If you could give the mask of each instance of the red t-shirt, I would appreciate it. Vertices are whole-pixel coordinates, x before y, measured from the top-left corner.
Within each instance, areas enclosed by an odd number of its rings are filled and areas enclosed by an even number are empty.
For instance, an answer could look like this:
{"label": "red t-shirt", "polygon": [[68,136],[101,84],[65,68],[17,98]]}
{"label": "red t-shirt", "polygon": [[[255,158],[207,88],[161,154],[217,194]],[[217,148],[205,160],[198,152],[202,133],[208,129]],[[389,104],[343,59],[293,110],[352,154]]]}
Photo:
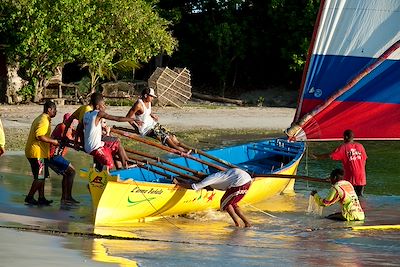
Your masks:
{"label": "red t-shirt", "polygon": [[333,151],[330,155],[331,159],[335,160],[339,160],[342,162],[344,170],[344,179],[350,182],[354,186],[362,186],[366,185],[366,176],[365,167],[367,156],[364,148],[362,144],[354,142],[350,143],[345,143],[341,145]]}
{"label": "red t-shirt", "polygon": [[[66,126],[65,125],[64,123],[61,123],[56,126],[51,135],[51,137],[55,139],[60,140],[62,139],[62,136]],[[67,152],[67,148],[66,147],[61,150],[63,151],[59,151],[59,148],[61,147],[52,145],[50,147],[50,156],[52,157],[56,155],[60,155],[65,156]],[[67,132],[66,137],[71,140],[73,139],[73,132],[70,128]]]}

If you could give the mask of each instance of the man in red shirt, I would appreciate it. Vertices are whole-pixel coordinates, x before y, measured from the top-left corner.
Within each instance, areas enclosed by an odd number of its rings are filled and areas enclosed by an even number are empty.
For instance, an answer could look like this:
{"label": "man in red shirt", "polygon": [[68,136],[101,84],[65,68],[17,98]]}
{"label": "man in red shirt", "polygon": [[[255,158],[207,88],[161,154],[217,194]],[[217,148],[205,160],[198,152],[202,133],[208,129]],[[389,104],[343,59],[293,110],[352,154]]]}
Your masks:
{"label": "man in red shirt", "polygon": [[[76,205],[80,202],[76,200],[72,197],[72,190],[74,179],[76,172],[71,162],[64,158],[68,149],[64,144],[56,146],[52,145],[50,147],[50,158],[48,162],[49,167],[56,173],[63,176],[62,183],[62,188],[61,205],[66,207]],[[51,135],[52,138],[61,141],[66,127],[66,123],[72,114],[66,113],[63,118],[63,122],[62,122],[56,126]],[[74,141],[74,130],[71,128],[69,128],[65,136],[69,142],[71,145]]]}
{"label": "man in red shirt", "polygon": [[366,173],[365,168],[367,157],[365,150],[362,144],[354,142],[354,134],[352,130],[345,130],[343,134],[344,142],[332,152],[330,153],[318,155],[311,155],[315,159],[319,159],[330,158],[333,160],[341,161],[343,165],[344,173],[344,179],[350,182],[353,186],[358,196],[362,196],[366,182]]}

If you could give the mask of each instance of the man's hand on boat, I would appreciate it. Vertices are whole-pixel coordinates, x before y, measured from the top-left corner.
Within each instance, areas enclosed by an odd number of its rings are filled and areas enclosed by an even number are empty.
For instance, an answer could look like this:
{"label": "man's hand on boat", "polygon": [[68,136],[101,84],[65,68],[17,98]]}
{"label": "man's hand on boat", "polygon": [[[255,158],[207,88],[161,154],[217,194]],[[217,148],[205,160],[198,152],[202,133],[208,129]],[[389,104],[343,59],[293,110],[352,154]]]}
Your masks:
{"label": "man's hand on boat", "polygon": [[[192,183],[188,182],[185,180],[178,180],[181,178],[179,177],[172,179],[172,181],[175,185],[176,184],[177,187],[181,187],[187,189],[193,189],[192,187]],[[208,191],[213,191],[214,189],[212,187],[208,186],[203,189],[206,189]]]}
{"label": "man's hand on boat", "polygon": [[190,186],[192,185],[184,181],[180,181],[179,178],[175,178],[172,180],[174,184],[176,184],[177,187],[180,187],[184,188],[189,189],[193,188]]}

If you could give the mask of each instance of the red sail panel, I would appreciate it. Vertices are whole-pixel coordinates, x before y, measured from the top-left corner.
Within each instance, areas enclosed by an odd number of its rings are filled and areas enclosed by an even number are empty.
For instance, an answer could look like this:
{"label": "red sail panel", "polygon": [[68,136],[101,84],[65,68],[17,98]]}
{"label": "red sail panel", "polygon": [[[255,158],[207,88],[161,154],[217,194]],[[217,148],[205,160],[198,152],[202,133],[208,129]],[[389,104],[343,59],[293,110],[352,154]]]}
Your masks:
{"label": "red sail panel", "polygon": [[387,104],[363,102],[348,102],[334,101],[331,105],[316,115],[305,123],[302,128],[307,140],[311,141],[316,140],[335,140],[342,139],[344,130],[351,128],[356,134],[357,139],[372,140],[376,139],[399,140],[400,134],[400,123],[393,123],[393,121],[399,121],[400,117],[400,104]]}

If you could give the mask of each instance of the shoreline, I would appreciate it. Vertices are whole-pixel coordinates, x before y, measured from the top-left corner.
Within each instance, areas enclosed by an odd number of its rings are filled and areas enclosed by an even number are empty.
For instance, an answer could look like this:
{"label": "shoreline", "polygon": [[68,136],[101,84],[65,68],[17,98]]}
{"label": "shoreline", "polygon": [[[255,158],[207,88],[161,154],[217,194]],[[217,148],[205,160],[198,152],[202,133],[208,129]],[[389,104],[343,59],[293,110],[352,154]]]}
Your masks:
{"label": "shoreline", "polygon": [[[225,106],[210,106],[186,106],[181,109],[170,107],[153,107],[153,112],[160,117],[160,123],[179,135],[180,134],[188,135],[192,132],[197,136],[208,133],[211,131],[215,133],[219,131],[229,133],[243,134],[252,133],[259,131],[260,133],[269,132],[283,133],[283,130],[290,126],[295,113],[295,108],[273,107],[247,107]],[[32,121],[43,112],[43,105],[32,104],[30,105],[1,105],[0,108],[1,119],[3,124],[6,137],[6,150],[11,151],[23,150]],[[80,105],[65,105],[57,107],[57,113],[56,117],[52,119],[52,128],[63,120],[62,118],[65,113],[73,113]],[[128,106],[108,106],[106,112],[113,115],[120,116],[125,116],[131,107]],[[128,123],[110,122],[109,125],[129,127]]]}

